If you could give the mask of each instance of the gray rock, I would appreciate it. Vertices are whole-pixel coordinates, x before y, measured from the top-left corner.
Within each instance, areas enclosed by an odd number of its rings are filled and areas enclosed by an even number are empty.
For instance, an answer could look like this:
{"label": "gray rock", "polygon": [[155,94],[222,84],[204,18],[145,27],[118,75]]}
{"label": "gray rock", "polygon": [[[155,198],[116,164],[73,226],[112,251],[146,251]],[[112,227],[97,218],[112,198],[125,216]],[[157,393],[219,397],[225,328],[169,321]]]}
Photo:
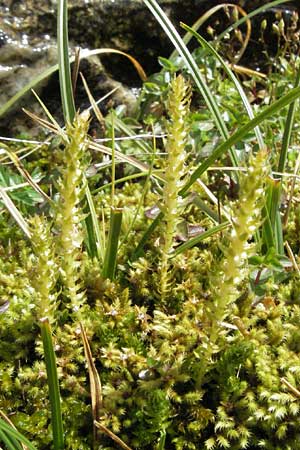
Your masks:
{"label": "gray rock", "polygon": [[[69,0],[69,32],[70,46],[73,50],[77,46],[90,49],[105,47],[112,47],[129,53],[141,63],[149,74],[158,69],[157,56],[169,56],[173,47],[159,25],[141,0]],[[0,3],[0,104],[2,105],[31,80],[44,69],[56,63],[57,59],[56,36],[56,18],[57,0],[5,0]],[[120,86],[109,102],[109,106],[121,103],[127,104],[129,112],[133,107],[135,97],[131,88],[140,86],[140,80],[134,68],[125,57],[111,55],[100,58],[96,57],[91,60],[82,62],[80,69],[84,72],[93,95],[98,98],[116,86]],[[159,3],[177,27],[180,20],[191,24],[208,9],[222,1],[214,0],[161,0]],[[56,75],[45,81],[39,87],[48,106],[53,106],[53,110],[59,110],[59,87]],[[88,104],[86,96],[79,84],[77,95],[78,105]],[[263,1],[250,1],[241,0],[240,3],[247,7],[251,2],[251,9],[261,5]],[[32,101],[32,95],[21,102],[21,105]],[[107,104],[102,104],[103,110],[107,110]]]}

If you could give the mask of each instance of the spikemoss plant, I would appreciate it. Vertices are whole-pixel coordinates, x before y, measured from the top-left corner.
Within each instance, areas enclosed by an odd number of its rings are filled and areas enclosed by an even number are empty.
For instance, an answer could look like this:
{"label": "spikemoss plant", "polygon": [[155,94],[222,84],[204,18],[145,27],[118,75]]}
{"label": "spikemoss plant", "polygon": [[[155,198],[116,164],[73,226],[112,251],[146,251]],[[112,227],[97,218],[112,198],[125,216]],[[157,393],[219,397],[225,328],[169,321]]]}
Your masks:
{"label": "spikemoss plant", "polygon": [[[240,180],[240,187],[239,198],[235,205],[231,208],[232,220],[232,228],[229,234],[225,237],[225,241],[222,247],[223,256],[220,262],[211,277],[210,282],[210,300],[205,303],[205,315],[208,320],[208,338],[207,347],[204,347],[205,356],[205,360],[209,360],[218,348],[216,345],[222,327],[221,323],[226,319],[232,322],[234,313],[236,307],[234,303],[239,296],[239,288],[241,284],[249,274],[247,267],[247,260],[253,250],[253,243],[249,242],[262,223],[262,209],[264,202],[265,183],[270,170],[268,162],[268,156],[266,151],[260,151],[254,156],[250,156],[249,163],[246,174],[241,175]],[[199,374],[198,385],[201,385],[206,368],[204,366]]]}
{"label": "spikemoss plant", "polygon": [[81,203],[84,197],[85,171],[87,159],[87,134],[89,123],[89,116],[87,112],[76,115],[73,124],[67,126],[65,147],[62,153],[62,159],[60,167],[61,176],[58,182],[58,197],[56,224],[60,234],[57,246],[57,252],[59,256],[59,263],[60,271],[65,288],[65,294],[69,302],[69,306],[73,312],[78,312],[85,301],[85,296],[83,292],[80,280],[80,271],[81,249],[83,241],[83,226],[82,222],[83,218]]}
{"label": "spikemoss plant", "polygon": [[[226,314],[228,314],[227,308],[230,307],[239,294],[238,287],[247,274],[247,259],[254,250],[253,244],[249,242],[261,225],[262,219],[262,209],[264,202],[265,185],[270,169],[268,162],[268,156],[266,151],[259,151],[255,156],[251,156],[249,162],[246,173],[240,177],[240,185],[239,198],[235,205],[234,204],[231,211],[232,217],[232,228],[229,235],[225,237],[225,242],[222,247],[223,257],[220,265],[217,269],[211,283],[211,297],[212,301],[207,308],[207,312],[213,322],[224,320]],[[211,337],[214,342],[215,338],[214,333]]]}
{"label": "spikemoss plant", "polygon": [[38,319],[47,318],[51,324],[55,319],[54,317],[57,297],[55,290],[57,279],[57,268],[56,259],[54,251],[54,245],[51,233],[51,226],[47,222],[45,216],[34,216],[31,220],[31,242],[35,256],[35,260],[33,264],[34,276],[32,283],[37,295],[36,302],[37,315]]}
{"label": "spikemoss plant", "polygon": [[183,199],[179,194],[185,183],[185,178],[187,174],[186,159],[187,161],[186,148],[188,133],[188,118],[190,102],[190,89],[188,84],[183,76],[179,75],[172,80],[167,105],[169,120],[167,127],[168,136],[165,148],[166,152],[165,169],[165,183],[163,188],[162,207],[162,211],[164,215],[162,223],[162,240],[160,269],[160,289],[161,299],[163,302],[170,291],[172,275],[170,271],[170,258],[174,244],[174,238],[183,208]]}

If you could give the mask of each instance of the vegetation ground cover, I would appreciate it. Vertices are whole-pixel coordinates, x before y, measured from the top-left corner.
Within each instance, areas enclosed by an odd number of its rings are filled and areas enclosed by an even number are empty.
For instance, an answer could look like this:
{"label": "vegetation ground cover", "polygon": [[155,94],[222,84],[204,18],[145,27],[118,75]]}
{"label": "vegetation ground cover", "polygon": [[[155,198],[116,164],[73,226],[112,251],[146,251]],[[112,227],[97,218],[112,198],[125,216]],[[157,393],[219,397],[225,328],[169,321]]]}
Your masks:
{"label": "vegetation ground cover", "polygon": [[[169,59],[160,58],[161,70],[144,81],[134,118],[125,116],[122,106],[103,117],[87,85],[91,111],[76,112],[68,53],[67,2],[58,2],[58,63],[65,124],[59,124],[44,104],[44,118],[28,113],[48,133],[41,144],[23,140],[2,141],[1,194],[1,255],[0,439],[5,449],[75,449],[243,449],[296,450],[299,446],[299,295],[299,196],[298,173],[300,71],[295,44],[298,21],[296,12],[291,23],[285,23],[280,13],[272,25],[280,43],[276,57],[271,56],[267,77],[227,59],[222,42],[215,36],[209,44],[198,32],[199,23],[192,28],[182,25],[187,33],[183,40],[155,0],[143,0],[174,44],[174,52]],[[238,19],[249,25],[249,17],[230,5],[226,13],[233,15],[233,25],[226,35],[239,39],[242,47],[248,33]],[[186,46],[192,34],[199,45],[192,54]],[[97,118],[96,137],[90,135],[90,123]],[[262,46],[267,24],[261,23]],[[278,0],[268,6],[286,3]]]}

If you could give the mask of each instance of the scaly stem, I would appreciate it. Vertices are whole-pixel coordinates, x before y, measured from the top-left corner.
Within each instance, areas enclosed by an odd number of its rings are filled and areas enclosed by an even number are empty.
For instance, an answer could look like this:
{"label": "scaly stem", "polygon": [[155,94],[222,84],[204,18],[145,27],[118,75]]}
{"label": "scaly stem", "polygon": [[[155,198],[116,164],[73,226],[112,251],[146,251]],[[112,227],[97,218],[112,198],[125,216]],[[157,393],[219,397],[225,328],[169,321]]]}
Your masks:
{"label": "scaly stem", "polygon": [[164,213],[163,228],[163,241],[161,253],[160,276],[160,288],[161,300],[164,301],[170,290],[170,267],[169,258],[172,251],[174,238],[182,209],[182,199],[179,193],[184,184],[187,170],[186,165],[186,154],[185,150],[188,134],[187,117],[189,112],[190,98],[189,88],[183,76],[180,75],[172,81],[168,102],[168,109],[170,120],[167,126],[168,136],[166,146],[167,159],[165,166],[165,183],[163,195],[163,203],[162,212]]}

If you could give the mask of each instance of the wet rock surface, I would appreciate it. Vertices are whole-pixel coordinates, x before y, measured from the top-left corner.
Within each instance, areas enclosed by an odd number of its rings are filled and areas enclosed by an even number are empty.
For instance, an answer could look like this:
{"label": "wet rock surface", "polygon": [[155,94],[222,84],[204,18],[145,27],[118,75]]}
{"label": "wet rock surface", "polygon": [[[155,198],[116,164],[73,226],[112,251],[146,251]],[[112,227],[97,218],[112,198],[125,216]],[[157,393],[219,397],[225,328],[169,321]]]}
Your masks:
{"label": "wet rock surface", "polygon": [[[69,0],[69,32],[70,46],[73,50],[77,46],[90,49],[106,47],[115,48],[129,53],[138,60],[149,74],[158,69],[157,56],[168,56],[172,50],[172,45],[154,18],[141,0]],[[44,69],[57,62],[56,32],[56,20],[57,0],[6,0],[0,2],[0,104],[3,104],[29,81]],[[109,101],[109,105],[125,102],[131,108],[134,102],[134,94],[131,88],[140,86],[140,80],[133,66],[122,56],[110,55],[101,58],[95,57],[88,62],[84,61],[80,68],[84,73],[94,96],[98,99],[111,89],[119,85],[119,89]],[[161,0],[159,3],[178,28],[181,20],[190,25],[205,12],[221,1],[193,0]],[[59,105],[59,88],[56,74],[39,87],[47,104]],[[243,0],[233,2],[239,4],[248,11],[260,6],[268,1]],[[281,7],[288,15],[297,8],[297,2],[291,2]],[[88,100],[80,85],[78,95],[80,105]],[[223,12],[214,18],[213,25],[220,23]],[[32,100],[32,96],[26,100],[27,104]],[[106,103],[101,106],[106,109]]]}

